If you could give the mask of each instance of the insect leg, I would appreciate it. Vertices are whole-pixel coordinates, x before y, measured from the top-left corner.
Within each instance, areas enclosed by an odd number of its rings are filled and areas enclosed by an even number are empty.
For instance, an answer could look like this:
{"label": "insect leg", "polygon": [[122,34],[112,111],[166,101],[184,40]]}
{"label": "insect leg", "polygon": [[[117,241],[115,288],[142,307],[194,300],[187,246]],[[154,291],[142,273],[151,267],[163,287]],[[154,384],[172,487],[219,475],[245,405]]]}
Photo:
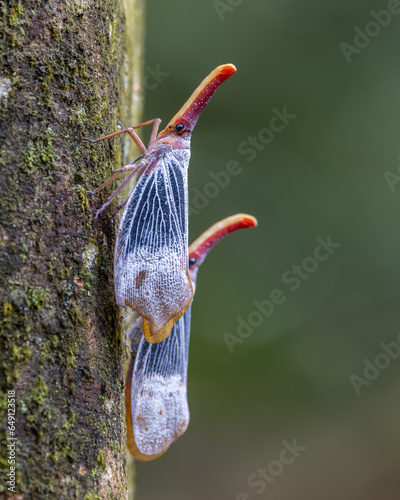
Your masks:
{"label": "insect leg", "polygon": [[115,132],[94,140],[82,137],[82,139],[87,141],[91,143],[94,143],[109,139],[124,133],[128,133],[137,146],[140,150],[142,154],[146,154],[147,150],[143,143],[139,137],[134,130],[151,124],[154,124],[152,133],[150,141],[157,133],[159,125],[162,121],[158,118],[146,121],[134,126],[122,129]]}
{"label": "insect leg", "polygon": [[129,198],[126,198],[126,200],[116,207],[116,209],[113,214],[112,217],[116,217],[115,216],[119,211],[120,210],[125,206]]}
{"label": "insect leg", "polygon": [[137,140],[141,141],[140,139],[134,131],[134,129],[142,128],[143,127],[148,125],[153,124],[153,127],[149,143],[149,147],[155,139],[157,135],[159,126],[161,122],[161,119],[157,118],[154,119],[146,121],[134,126],[125,129],[138,147],[142,152],[143,154],[143,152],[138,143]]}
{"label": "insect leg", "polygon": [[151,135],[149,142],[149,146],[154,142],[157,136],[159,126],[161,122],[161,119],[157,118],[158,119],[155,119]]}
{"label": "insect leg", "polygon": [[149,120],[128,128],[136,129],[141,128],[148,125],[153,124],[153,129],[156,127],[158,129],[160,122],[161,124],[161,119],[157,118],[156,118]]}
{"label": "insect leg", "polygon": [[[136,173],[140,166],[138,165],[133,165],[133,162],[132,162],[125,166],[120,169],[116,170],[114,174],[99,187],[97,188],[93,191],[86,191],[90,194],[95,194],[105,187],[122,173],[126,171],[131,171],[135,173]],[[138,159],[141,158],[140,156]]]}
{"label": "insect leg", "polygon": [[97,139],[93,140],[83,137],[82,138],[82,139],[91,143],[96,143],[119,135],[127,132],[134,141],[137,146],[140,150],[142,154],[146,154],[147,150],[143,143],[137,134],[134,132],[133,127],[128,128],[120,130],[102,137]]}
{"label": "insect leg", "polygon": [[130,170],[129,165],[133,165],[135,163],[139,160],[143,158],[143,155],[141,155],[134,160],[129,163],[129,164],[125,166],[120,169],[114,170],[114,173],[121,171],[128,170]]}
{"label": "insect leg", "polygon": [[126,341],[125,343],[131,352],[132,350],[132,343],[139,344],[143,336],[142,324],[142,320],[140,316],[139,318],[137,318],[135,322],[129,329],[126,333]]}
{"label": "insect leg", "polygon": [[96,215],[96,219],[103,210],[108,207],[113,200],[121,191],[127,184],[132,178],[136,173],[137,169],[136,169],[129,174],[115,191],[114,191],[110,197],[97,212]]}
{"label": "insect leg", "polygon": [[142,154],[146,154],[147,150],[143,143],[139,137],[133,129],[133,127],[128,127],[130,128],[120,130],[97,139],[93,140],[86,138],[82,137],[82,140],[85,140],[91,143],[96,143],[119,135],[127,132],[134,141],[137,146],[140,150]]}

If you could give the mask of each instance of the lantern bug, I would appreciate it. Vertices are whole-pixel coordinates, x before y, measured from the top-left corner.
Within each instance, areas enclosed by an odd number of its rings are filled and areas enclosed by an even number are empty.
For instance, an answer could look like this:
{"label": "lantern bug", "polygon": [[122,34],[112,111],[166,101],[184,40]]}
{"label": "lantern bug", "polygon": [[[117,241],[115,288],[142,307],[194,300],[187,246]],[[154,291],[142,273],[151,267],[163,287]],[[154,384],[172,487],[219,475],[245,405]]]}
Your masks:
{"label": "lantern bug", "polygon": [[[126,381],[126,412],[128,448],[135,458],[142,461],[154,460],[164,453],[172,442],[176,441],[186,430],[189,422],[189,412],[187,398],[187,376],[190,330],[191,306],[173,326],[170,336],[162,342],[155,344],[149,344],[142,334],[142,318],[138,319],[127,335],[127,344],[133,336],[141,337],[135,361],[131,359]],[[257,226],[257,222],[254,217],[244,214],[237,214],[220,221],[212,226],[193,242],[189,249],[189,274],[195,290],[198,269],[211,249],[226,235],[239,229]]]}
{"label": "lantern bug", "polygon": [[[116,301],[118,306],[128,306],[142,317],[144,335],[149,343],[157,343],[168,337],[173,325],[189,307],[194,295],[188,269],[188,204],[187,171],[189,163],[191,134],[202,112],[214,93],[222,83],[235,73],[236,69],[231,63],[216,68],[204,79],[178,113],[171,119],[166,128],[157,135],[161,120],[157,118],[113,133],[101,138],[91,142],[96,142],[114,137],[127,132],[143,154],[133,162],[119,170],[107,181],[92,193],[97,192],[124,171],[131,172],[100,210],[97,215],[108,206],[115,197],[136,173],[140,176],[126,203],[117,234],[114,264],[114,277]],[[147,149],[133,129],[153,124],[150,140]]]}

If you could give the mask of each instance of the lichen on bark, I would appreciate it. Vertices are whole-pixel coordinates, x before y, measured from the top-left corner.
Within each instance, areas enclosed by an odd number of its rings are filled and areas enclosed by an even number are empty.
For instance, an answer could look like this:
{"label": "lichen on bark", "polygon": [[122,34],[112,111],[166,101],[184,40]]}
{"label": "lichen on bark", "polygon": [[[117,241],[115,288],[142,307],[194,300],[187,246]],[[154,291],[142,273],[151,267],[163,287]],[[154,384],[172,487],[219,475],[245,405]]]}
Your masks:
{"label": "lichen on bark", "polygon": [[[115,222],[108,212],[96,220],[92,216],[113,188],[107,188],[92,200],[86,192],[101,184],[123,160],[122,141],[117,140],[91,145],[81,141],[81,136],[98,137],[116,129],[118,120],[130,121],[139,108],[134,99],[134,80],[140,72],[140,50],[132,51],[130,45],[133,32],[136,44],[141,44],[142,1],[123,4],[115,0],[21,1],[7,0],[1,5],[0,134],[0,273],[1,277],[0,334],[1,440],[2,450],[6,449],[7,390],[15,389],[17,399],[17,492],[23,499],[96,498],[125,498],[127,494],[126,473],[123,377],[124,351],[120,328],[120,320],[113,296],[112,262]],[[1,473],[8,473],[7,455],[3,452],[1,456]],[[0,483],[0,496],[7,496],[6,481]],[[130,17],[128,34],[125,15]]]}

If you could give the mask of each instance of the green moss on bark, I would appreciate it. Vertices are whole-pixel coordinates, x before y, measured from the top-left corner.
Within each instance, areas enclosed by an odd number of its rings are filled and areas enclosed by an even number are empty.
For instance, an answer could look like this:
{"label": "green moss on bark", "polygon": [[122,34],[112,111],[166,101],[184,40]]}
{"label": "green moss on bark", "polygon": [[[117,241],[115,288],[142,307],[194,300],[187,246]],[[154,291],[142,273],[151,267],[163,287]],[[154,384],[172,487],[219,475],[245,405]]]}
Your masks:
{"label": "green moss on bark", "polygon": [[[113,295],[112,260],[115,222],[107,212],[95,221],[93,214],[110,193],[111,187],[92,199],[86,193],[102,183],[123,160],[119,140],[93,145],[81,141],[82,136],[97,137],[116,129],[119,119],[128,119],[132,98],[131,74],[139,60],[127,51],[125,13],[122,4],[116,0],[9,1],[1,5],[2,66],[0,76],[0,232],[0,266],[2,302],[0,306],[0,405],[3,417],[7,407],[6,390],[15,389],[17,398],[17,492],[27,498],[126,498],[123,375],[124,350],[120,335],[119,318]],[[2,416],[0,426],[3,450],[7,431]],[[0,494],[7,491],[4,481],[0,486]],[[141,20],[138,16],[136,22],[139,32]],[[135,31],[135,24],[130,23],[129,30]],[[97,255],[91,260],[90,248]],[[7,462],[0,465],[7,471]]]}

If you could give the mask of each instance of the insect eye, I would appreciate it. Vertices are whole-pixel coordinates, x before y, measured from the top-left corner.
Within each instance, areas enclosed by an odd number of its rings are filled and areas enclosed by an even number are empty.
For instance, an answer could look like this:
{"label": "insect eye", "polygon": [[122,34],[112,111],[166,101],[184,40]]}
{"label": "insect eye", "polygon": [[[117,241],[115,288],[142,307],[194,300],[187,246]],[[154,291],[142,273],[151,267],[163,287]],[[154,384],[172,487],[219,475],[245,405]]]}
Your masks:
{"label": "insect eye", "polygon": [[196,262],[196,258],[193,258],[193,257],[189,259],[189,265],[194,265]]}
{"label": "insect eye", "polygon": [[178,132],[182,132],[184,129],[184,125],[180,123],[178,123],[175,127],[175,131]]}

